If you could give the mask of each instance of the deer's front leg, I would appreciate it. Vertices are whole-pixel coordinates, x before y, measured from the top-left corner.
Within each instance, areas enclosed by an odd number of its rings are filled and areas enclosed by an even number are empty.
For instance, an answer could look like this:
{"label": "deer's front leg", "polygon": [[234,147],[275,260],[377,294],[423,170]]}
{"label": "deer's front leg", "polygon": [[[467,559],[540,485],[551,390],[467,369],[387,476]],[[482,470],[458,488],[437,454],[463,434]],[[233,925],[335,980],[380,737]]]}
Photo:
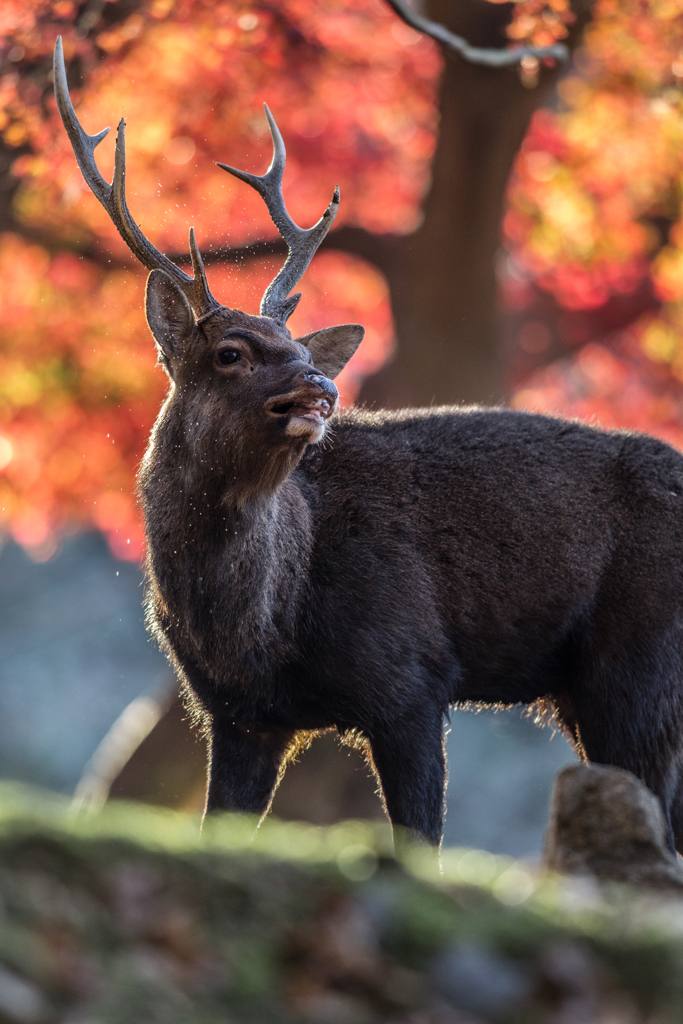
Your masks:
{"label": "deer's front leg", "polygon": [[381,787],[386,810],[394,829],[395,844],[400,847],[417,841],[438,847],[442,840],[444,811],[444,796],[446,776],[443,717],[439,709],[430,704],[381,722],[373,728],[370,743],[375,770]]}
{"label": "deer's front leg", "polygon": [[237,811],[265,815],[268,810],[280,777],[282,763],[294,736],[294,731],[280,727],[255,726],[214,716],[211,728],[211,738],[209,754],[209,780],[205,813],[216,811]]}

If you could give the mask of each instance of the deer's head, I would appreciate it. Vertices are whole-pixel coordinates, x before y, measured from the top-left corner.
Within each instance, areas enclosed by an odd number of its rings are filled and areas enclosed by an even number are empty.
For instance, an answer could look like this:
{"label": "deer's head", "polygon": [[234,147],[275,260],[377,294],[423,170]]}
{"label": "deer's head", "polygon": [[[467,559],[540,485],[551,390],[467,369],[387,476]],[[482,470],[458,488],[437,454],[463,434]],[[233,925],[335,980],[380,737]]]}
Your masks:
{"label": "deer's head", "polygon": [[146,287],[146,315],[163,365],[175,385],[175,394],[198,436],[219,440],[247,431],[256,448],[301,448],[303,444],[322,440],[326,423],[337,407],[338,393],[332,381],[360,344],[365,330],[357,323],[328,328],[293,340],[286,324],[301,298],[300,293],[290,295],[332,224],[339,205],[339,188],[321,219],[310,229],[299,228],[288,214],[281,194],[286,152],[277,124],[266,107],[275,152],[266,175],[256,176],[219,163],[221,167],[259,191],[290,252],[285,263],[264,294],[258,317],[220,304],[210,292],[204,267],[192,227],[189,240],[193,277],[187,275],[149,242],[132,218],[125,199],[125,121],[118,125],[113,182],[108,184],[97,168],[93,152],[109,131],[109,127],[90,137],[79,123],[70,100],[60,36],[54,50],[54,81],[58,108],[84,178],[135,256],[151,271]]}

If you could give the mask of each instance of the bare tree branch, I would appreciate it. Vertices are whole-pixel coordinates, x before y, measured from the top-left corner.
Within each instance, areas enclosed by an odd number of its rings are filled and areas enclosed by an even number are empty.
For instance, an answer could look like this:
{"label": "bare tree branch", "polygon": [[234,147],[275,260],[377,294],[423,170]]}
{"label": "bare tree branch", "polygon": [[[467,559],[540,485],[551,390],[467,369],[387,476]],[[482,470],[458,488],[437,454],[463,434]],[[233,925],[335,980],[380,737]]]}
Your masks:
{"label": "bare tree branch", "polygon": [[540,60],[551,58],[564,63],[569,57],[569,49],[563,44],[559,43],[546,47],[517,47],[509,49],[501,49],[481,48],[472,46],[463,38],[453,33],[443,26],[424,17],[411,8],[406,0],[386,0],[399,17],[412,28],[434,39],[469,62],[492,67],[503,67],[518,64],[524,57],[531,57]]}

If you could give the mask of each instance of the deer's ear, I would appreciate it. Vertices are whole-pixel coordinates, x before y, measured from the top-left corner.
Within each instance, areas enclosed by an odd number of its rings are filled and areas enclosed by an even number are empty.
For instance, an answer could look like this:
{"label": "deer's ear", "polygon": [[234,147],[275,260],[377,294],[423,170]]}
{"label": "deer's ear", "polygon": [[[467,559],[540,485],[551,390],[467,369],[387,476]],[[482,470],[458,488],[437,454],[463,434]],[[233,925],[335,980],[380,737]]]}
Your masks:
{"label": "deer's ear", "polygon": [[189,335],[195,325],[194,317],[190,306],[185,296],[166,273],[158,269],[153,269],[147,280],[145,300],[146,316],[148,324],[160,351],[160,360],[169,369],[167,360],[180,352],[183,342]]}
{"label": "deer's ear", "polygon": [[314,367],[331,379],[335,378],[355,352],[364,336],[365,330],[360,324],[347,324],[319,330],[295,340],[301,344],[305,345],[311,353]]}

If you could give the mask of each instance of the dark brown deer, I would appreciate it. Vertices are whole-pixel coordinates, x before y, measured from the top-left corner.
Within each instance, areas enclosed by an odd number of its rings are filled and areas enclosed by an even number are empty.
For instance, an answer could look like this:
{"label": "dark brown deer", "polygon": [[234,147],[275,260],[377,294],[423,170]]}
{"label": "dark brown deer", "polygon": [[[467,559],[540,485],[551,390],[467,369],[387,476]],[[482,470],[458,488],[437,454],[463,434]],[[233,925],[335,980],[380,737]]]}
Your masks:
{"label": "dark brown deer", "polygon": [[333,327],[293,340],[285,324],[301,296],[289,295],[333,221],[339,192],[317,225],[304,232],[288,216],[280,193],[286,151],[270,113],[274,160],[263,178],[220,165],[259,190],[291,253],[264,296],[259,317],[220,305],[211,294],[192,230],[189,242],[194,276],[187,276],[149,243],[131,218],[124,195],[124,124],[119,125],[112,185],[98,173],[93,150],[106,133],[88,136],[74,117],[59,42],[55,54],[55,84],[59,108],[83,175],[134,254],[150,271],[146,295],[147,319],[171,383],[140,470],[139,488],[148,532],[149,625],[183,680],[188,700],[211,742],[207,809],[265,813],[289,756],[317,730],[336,729],[348,742],[366,745],[391,821],[412,835],[438,845],[443,830],[444,721],[452,704],[546,704],[586,760],[630,769],[660,798],[672,843],[683,849],[683,459],[674,449],[647,436],[598,430],[572,422],[505,410],[446,408],[373,413],[355,410],[338,414],[334,378],[358,346],[364,331],[358,324]]}

